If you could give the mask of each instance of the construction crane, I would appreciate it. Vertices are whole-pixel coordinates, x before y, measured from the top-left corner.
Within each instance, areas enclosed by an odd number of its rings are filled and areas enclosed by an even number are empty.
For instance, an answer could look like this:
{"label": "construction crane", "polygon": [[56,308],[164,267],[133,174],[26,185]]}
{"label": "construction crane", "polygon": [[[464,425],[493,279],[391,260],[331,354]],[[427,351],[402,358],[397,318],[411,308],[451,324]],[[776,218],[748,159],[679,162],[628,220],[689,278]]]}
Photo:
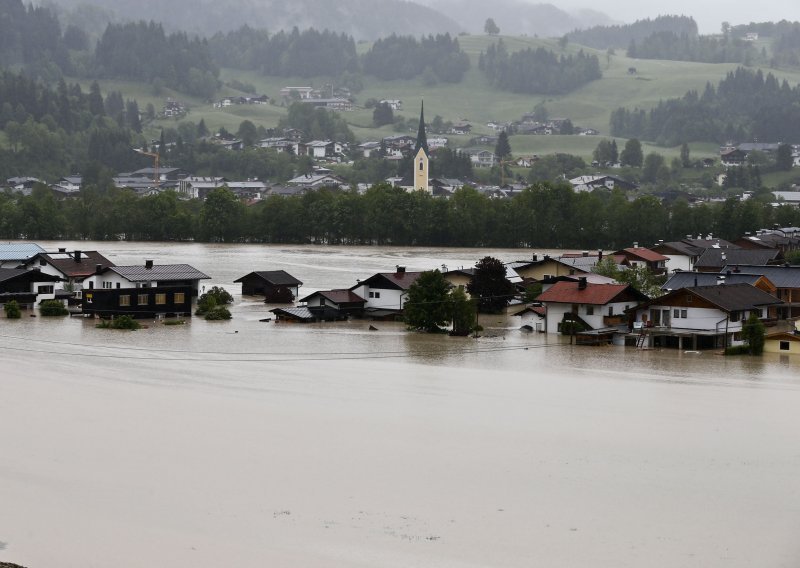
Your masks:
{"label": "construction crane", "polygon": [[160,186],[159,165],[160,157],[158,153],[147,152],[147,151],[140,149],[135,149],[134,151],[142,155],[154,158],[153,181],[154,188]]}

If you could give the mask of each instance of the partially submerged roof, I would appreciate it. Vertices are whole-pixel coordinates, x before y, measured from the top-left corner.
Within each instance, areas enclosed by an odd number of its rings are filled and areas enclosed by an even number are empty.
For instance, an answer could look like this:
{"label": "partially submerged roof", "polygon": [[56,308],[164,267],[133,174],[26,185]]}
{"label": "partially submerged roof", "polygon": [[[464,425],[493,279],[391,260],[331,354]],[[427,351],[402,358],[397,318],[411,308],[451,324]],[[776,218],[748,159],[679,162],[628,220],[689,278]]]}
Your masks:
{"label": "partially submerged roof", "polygon": [[350,290],[344,289],[337,289],[335,290],[326,290],[315,292],[299,300],[301,302],[307,302],[309,298],[316,296],[322,296],[335,304],[356,303],[364,303],[366,300]]}
{"label": "partially submerged roof", "polygon": [[283,270],[276,270],[274,271],[254,271],[233,281],[238,283],[253,275],[274,286],[298,286],[304,283]]}
{"label": "partially submerged roof", "polygon": [[154,265],[149,268],[145,265],[125,266],[112,266],[107,269],[118,274],[130,282],[171,281],[199,280],[210,279],[210,277],[188,264],[160,265]]}

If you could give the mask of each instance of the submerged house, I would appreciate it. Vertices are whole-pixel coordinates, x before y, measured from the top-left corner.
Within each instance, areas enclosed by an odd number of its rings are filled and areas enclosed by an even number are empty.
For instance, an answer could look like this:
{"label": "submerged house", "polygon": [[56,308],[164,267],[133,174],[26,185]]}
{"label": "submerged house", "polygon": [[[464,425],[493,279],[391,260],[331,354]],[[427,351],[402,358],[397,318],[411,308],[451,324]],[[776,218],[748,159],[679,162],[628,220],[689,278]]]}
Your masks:
{"label": "submerged house", "polygon": [[635,309],[635,318],[647,339],[647,346],[673,347],[683,349],[694,349],[720,348],[742,344],[741,332],[743,323],[754,312],[761,321],[775,320],[778,307],[782,302],[772,295],[747,283],[701,286],[674,290],[666,295],[646,302]]}
{"label": "submerged house", "polygon": [[211,278],[188,264],[166,265],[155,265],[152,260],[147,260],[144,265],[128,266],[97,266],[95,273],[85,279],[82,300],[82,307],[84,314],[94,314],[101,317],[127,314],[136,317],[153,317],[175,315],[190,315],[192,311],[192,298],[198,294],[199,281]]}
{"label": "submerged house", "polygon": [[38,270],[27,270],[19,268],[0,268],[0,305],[11,301],[15,301],[22,306],[30,307],[43,300],[56,298],[55,284],[61,280],[58,276],[46,274]]}
{"label": "submerged house", "polygon": [[350,290],[344,289],[337,289],[333,290],[326,290],[315,292],[299,300],[313,313],[327,313],[331,310],[334,310],[344,317],[352,315],[360,315],[364,310],[366,303],[365,299]]}
{"label": "submerged house", "polygon": [[24,265],[26,269],[31,270],[38,269],[44,274],[56,276],[62,279],[56,285],[56,289],[63,289],[76,292],[80,295],[80,291],[84,286],[85,279],[95,273],[98,266],[113,266],[112,262],[96,251],[83,251],[77,250],[69,252],[63,248],[56,252],[41,252],[30,258]]}
{"label": "submerged house", "polygon": [[396,316],[401,314],[406,300],[409,287],[417,280],[422,272],[407,272],[404,266],[397,266],[395,273],[378,273],[365,280],[359,282],[348,290],[353,292],[365,300],[365,314],[375,318]]}
{"label": "submerged house", "polygon": [[252,272],[237,279],[233,282],[242,284],[242,294],[249,296],[261,295],[262,296],[271,296],[278,288],[287,288],[292,293],[293,298],[297,298],[299,294],[299,288],[304,283],[283,270],[275,270],[273,271],[258,271]]}

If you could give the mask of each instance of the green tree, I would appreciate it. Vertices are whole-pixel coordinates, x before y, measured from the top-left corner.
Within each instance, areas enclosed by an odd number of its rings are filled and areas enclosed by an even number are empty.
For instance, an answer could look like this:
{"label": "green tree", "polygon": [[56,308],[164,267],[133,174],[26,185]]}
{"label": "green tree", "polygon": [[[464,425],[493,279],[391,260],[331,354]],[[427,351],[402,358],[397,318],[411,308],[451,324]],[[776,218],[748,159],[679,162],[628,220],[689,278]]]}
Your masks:
{"label": "green tree", "polygon": [[602,165],[609,163],[613,164],[617,162],[618,158],[618,153],[615,141],[611,140],[603,139],[598,144],[593,152],[593,160],[598,162]]}
{"label": "green tree", "polygon": [[373,125],[377,128],[394,122],[394,115],[391,106],[385,102],[375,104],[373,112]]}
{"label": "green tree", "polygon": [[254,145],[258,138],[258,134],[256,126],[249,120],[245,120],[240,123],[237,133],[237,137],[242,140],[243,146],[250,147]]}
{"label": "green tree", "polygon": [[665,166],[665,161],[663,155],[652,152],[645,156],[642,173],[642,181],[652,183],[654,183],[658,180],[659,170]]}
{"label": "green tree", "polygon": [[635,138],[632,138],[627,141],[623,150],[620,156],[620,160],[623,166],[642,167],[643,161],[643,153],[641,144],[639,140]]}
{"label": "green tree", "polygon": [[742,337],[746,344],[751,355],[762,355],[765,342],[765,327],[755,312],[751,311],[749,316],[742,326]]}
{"label": "green tree", "polygon": [[3,305],[6,317],[10,319],[17,319],[21,318],[21,312],[19,304],[16,300],[10,300]]}
{"label": "green tree", "polygon": [[214,242],[232,242],[241,237],[241,222],[244,215],[244,206],[232,192],[225,186],[211,191],[203,204],[200,217],[201,235],[207,240]]}
{"label": "green tree", "polygon": [[499,313],[508,305],[514,293],[514,286],[507,280],[505,265],[498,259],[490,256],[486,256],[477,262],[472,279],[466,288],[470,295],[478,299],[479,309],[485,313]]}
{"label": "green tree", "polygon": [[484,29],[485,33],[489,35],[496,35],[500,33],[500,30],[493,19],[494,18],[487,18],[485,22]]}
{"label": "green tree", "polygon": [[409,288],[406,302],[404,306],[404,322],[412,329],[428,332],[439,332],[451,320],[451,309],[448,301],[450,285],[444,278],[439,269],[423,272]]}
{"label": "green tree", "polygon": [[680,161],[683,168],[688,168],[691,166],[690,151],[688,144],[684,142],[681,147],[680,154]]}
{"label": "green tree", "polygon": [[509,141],[508,134],[503,130],[499,135],[494,151],[494,152],[498,159],[503,160],[510,157],[512,153],[511,147]]}
{"label": "green tree", "polygon": [[475,328],[476,320],[476,312],[474,302],[470,300],[462,287],[457,287],[450,292],[450,309],[452,321],[452,335],[466,335]]}
{"label": "green tree", "polygon": [[779,144],[776,154],[776,169],[783,171],[789,171],[792,169],[794,162],[791,146],[787,144]]}

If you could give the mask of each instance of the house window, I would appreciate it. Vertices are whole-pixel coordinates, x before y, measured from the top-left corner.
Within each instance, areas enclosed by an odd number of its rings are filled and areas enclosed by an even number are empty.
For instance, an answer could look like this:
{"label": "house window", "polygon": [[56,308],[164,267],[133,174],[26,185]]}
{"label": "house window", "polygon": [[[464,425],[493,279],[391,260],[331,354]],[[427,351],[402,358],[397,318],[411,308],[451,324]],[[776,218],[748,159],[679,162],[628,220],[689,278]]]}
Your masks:
{"label": "house window", "polygon": [[380,297],[380,292],[374,292],[374,298],[380,298],[381,296]]}
{"label": "house window", "polygon": [[166,293],[157,293],[155,296],[155,301],[156,305],[164,305],[167,303],[166,298]]}
{"label": "house window", "polygon": [[121,283],[117,282],[116,284],[116,288],[119,289],[121,288]]}
{"label": "house window", "polygon": [[130,306],[130,295],[120,295],[119,298],[119,306],[124,307]]}
{"label": "house window", "polygon": [[373,292],[369,292],[368,296],[369,298],[373,298],[375,297],[375,293]]}
{"label": "house window", "polygon": [[137,301],[137,305],[141,306],[148,305],[148,294],[138,294]]}
{"label": "house window", "polygon": [[111,283],[113,282],[103,282],[102,284],[104,289],[111,289],[113,284]]}
{"label": "house window", "polygon": [[751,313],[756,315],[756,317],[761,318],[763,317],[763,310],[759,309],[755,310],[752,310]]}
{"label": "house window", "polygon": [[589,305],[587,306],[586,307],[586,315],[589,316],[594,315],[594,306],[590,305]]}
{"label": "house window", "polygon": [[613,315],[614,310],[613,306],[609,306],[608,311],[608,316],[610,317],[614,315],[614,313]]}
{"label": "house window", "polygon": [[51,285],[41,285],[37,287],[37,293],[40,294],[49,294],[53,293],[54,289],[55,288]]}
{"label": "house window", "polygon": [[735,332],[733,335],[733,339],[736,341],[741,341],[742,339],[742,333],[740,332]]}
{"label": "house window", "polygon": [[673,318],[677,319],[680,318],[680,310],[678,309],[673,309]]}
{"label": "house window", "polygon": [[737,311],[733,311],[730,315],[730,321],[732,322],[736,322],[740,321],[741,317],[741,312]]}
{"label": "house window", "polygon": [[173,299],[174,304],[181,304],[185,303],[185,294],[181,292],[176,292],[174,295],[174,301]]}
{"label": "house window", "polygon": [[687,304],[692,303],[692,297],[691,295],[687,295],[686,298],[686,302]]}
{"label": "house window", "polygon": [[325,298],[321,297],[319,300],[319,304],[320,306],[324,306],[325,304]]}
{"label": "house window", "polygon": [[790,341],[780,341],[779,349],[782,351],[786,351],[790,350]]}
{"label": "house window", "polygon": [[91,281],[89,283],[89,289],[94,289],[94,283],[95,282]]}
{"label": "house window", "polygon": [[687,318],[688,316],[688,310],[686,309],[682,309],[681,312],[681,318]]}

